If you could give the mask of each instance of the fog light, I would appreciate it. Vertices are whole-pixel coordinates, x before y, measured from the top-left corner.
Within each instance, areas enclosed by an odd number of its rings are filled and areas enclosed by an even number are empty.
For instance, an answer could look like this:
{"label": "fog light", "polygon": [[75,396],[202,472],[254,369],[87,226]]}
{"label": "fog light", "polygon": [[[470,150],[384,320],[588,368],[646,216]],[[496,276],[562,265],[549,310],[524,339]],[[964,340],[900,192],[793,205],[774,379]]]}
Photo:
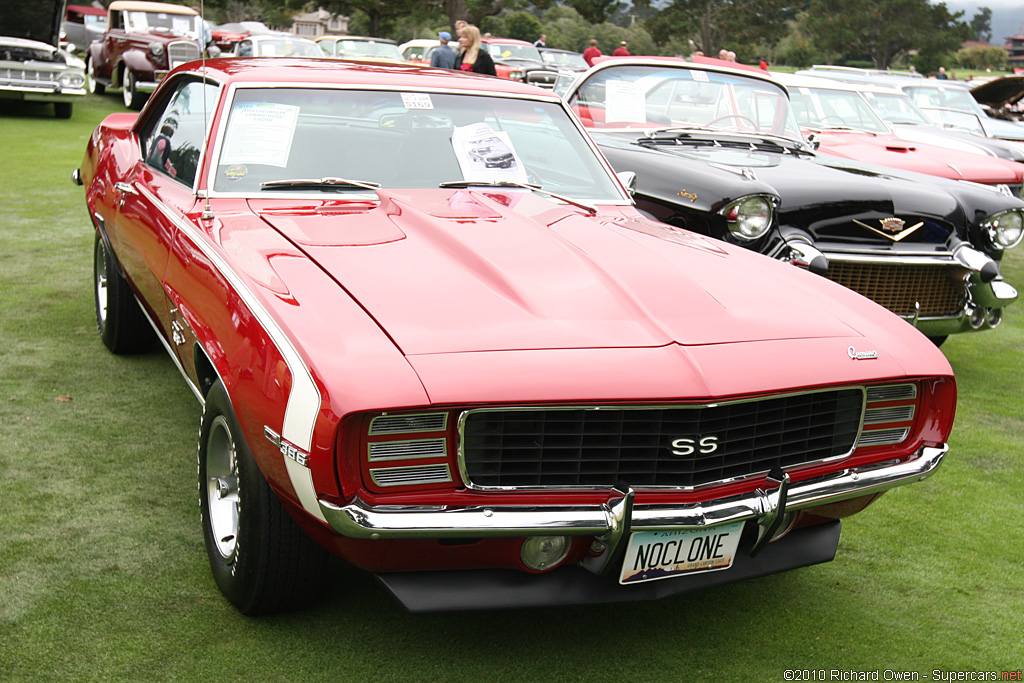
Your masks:
{"label": "fog light", "polygon": [[530,569],[538,571],[545,571],[558,565],[567,555],[570,545],[569,538],[564,536],[538,536],[528,538],[523,544],[521,552],[521,558],[524,564]]}
{"label": "fog light", "polygon": [[987,309],[987,324],[992,328],[998,327],[1002,320],[1002,310],[998,308]]}

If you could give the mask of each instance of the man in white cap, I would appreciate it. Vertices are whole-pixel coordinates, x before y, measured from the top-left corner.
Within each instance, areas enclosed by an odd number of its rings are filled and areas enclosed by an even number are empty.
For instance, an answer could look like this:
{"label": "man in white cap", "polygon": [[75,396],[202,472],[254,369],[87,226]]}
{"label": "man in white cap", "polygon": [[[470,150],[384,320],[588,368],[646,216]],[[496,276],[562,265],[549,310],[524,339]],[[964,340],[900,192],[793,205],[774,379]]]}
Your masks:
{"label": "man in white cap", "polygon": [[440,45],[434,48],[431,54],[430,66],[448,69],[455,69],[456,53],[450,48],[448,44],[451,39],[451,34],[446,31],[441,31],[438,35]]}

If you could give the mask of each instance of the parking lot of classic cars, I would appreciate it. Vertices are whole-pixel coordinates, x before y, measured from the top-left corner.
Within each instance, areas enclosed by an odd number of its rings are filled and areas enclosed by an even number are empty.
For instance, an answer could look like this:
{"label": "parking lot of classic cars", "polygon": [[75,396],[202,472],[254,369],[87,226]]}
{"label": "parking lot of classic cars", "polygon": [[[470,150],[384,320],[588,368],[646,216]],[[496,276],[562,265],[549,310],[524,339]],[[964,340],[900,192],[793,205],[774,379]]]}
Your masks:
{"label": "parking lot of classic cars", "polygon": [[[980,182],[926,176],[827,156],[805,137],[787,90],[769,76],[721,64],[637,58],[605,61],[553,92],[493,79],[384,64],[335,62],[330,70],[303,60],[209,60],[149,81],[156,93],[141,114],[112,114],[93,135],[78,173],[95,231],[93,286],[100,337],[112,353],[136,352],[155,333],[204,407],[199,446],[202,527],[211,569],[224,596],[246,614],[292,609],[310,600],[322,574],[325,550],[374,573],[411,610],[648,599],[830,560],[838,542],[839,520],[867,506],[882,490],[929,477],[943,459],[957,395],[952,372],[936,347],[950,334],[997,327],[1018,293],[1000,274],[1001,254],[1019,242],[1024,228],[1021,175]],[[816,99],[819,134],[843,108]],[[124,71],[125,105],[136,107],[143,84]],[[762,371],[765,353],[792,370],[785,376]],[[877,301],[911,326],[851,291]],[[1007,170],[1017,162],[989,157]]]}

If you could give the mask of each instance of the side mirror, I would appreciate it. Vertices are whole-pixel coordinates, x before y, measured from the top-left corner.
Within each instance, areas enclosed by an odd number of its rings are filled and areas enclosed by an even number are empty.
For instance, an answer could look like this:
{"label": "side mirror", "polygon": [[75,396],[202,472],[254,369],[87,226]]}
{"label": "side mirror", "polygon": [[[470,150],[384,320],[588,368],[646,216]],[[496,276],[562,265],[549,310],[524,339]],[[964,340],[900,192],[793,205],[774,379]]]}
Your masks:
{"label": "side mirror", "polygon": [[616,173],[616,175],[631,197],[636,196],[637,176],[635,172],[629,171]]}
{"label": "side mirror", "polygon": [[816,150],[820,147],[820,141],[815,133],[811,133],[806,136],[806,142],[810,145],[811,149]]}

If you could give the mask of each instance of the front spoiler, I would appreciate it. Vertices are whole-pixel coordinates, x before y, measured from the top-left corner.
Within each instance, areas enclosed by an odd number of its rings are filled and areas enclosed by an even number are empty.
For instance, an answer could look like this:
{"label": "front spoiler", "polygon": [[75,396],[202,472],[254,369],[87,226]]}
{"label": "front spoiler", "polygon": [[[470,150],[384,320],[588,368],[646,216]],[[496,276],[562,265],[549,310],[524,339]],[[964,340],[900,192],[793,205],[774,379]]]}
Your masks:
{"label": "front spoiler", "polygon": [[463,610],[538,607],[644,601],[653,600],[830,561],[835,556],[842,524],[836,521],[796,530],[769,545],[755,557],[751,557],[741,548],[729,569],[628,585],[620,585],[614,576],[597,576],[580,567],[566,566],[540,575],[504,569],[407,572],[378,574],[377,579],[412,613]]}
{"label": "front spoiler", "polygon": [[610,501],[599,505],[530,507],[526,506],[455,507],[443,506],[371,506],[358,499],[347,505],[338,506],[320,499],[319,506],[326,520],[334,531],[346,537],[363,539],[516,537],[544,535],[582,535],[617,539],[627,531],[699,528],[754,519],[765,530],[784,513],[840,501],[878,492],[926,478],[936,471],[949,448],[944,444],[941,448],[923,447],[910,458],[897,462],[842,470],[817,478],[791,484],[768,477],[765,482],[779,485],[745,494],[684,505],[632,505],[633,492],[611,491]]}

